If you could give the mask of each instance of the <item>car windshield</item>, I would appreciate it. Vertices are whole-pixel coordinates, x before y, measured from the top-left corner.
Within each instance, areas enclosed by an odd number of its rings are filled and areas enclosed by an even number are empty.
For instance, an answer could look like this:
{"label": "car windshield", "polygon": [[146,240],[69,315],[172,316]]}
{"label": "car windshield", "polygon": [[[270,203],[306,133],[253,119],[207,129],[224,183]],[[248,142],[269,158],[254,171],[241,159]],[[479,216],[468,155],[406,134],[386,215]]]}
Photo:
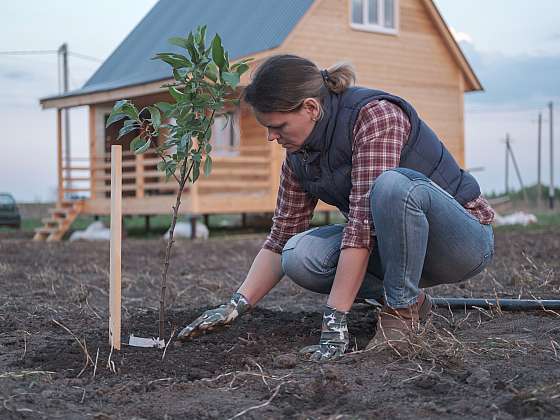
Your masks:
{"label": "car windshield", "polygon": [[15,203],[14,199],[9,195],[4,194],[0,194],[0,205],[4,206],[7,205],[14,205]]}

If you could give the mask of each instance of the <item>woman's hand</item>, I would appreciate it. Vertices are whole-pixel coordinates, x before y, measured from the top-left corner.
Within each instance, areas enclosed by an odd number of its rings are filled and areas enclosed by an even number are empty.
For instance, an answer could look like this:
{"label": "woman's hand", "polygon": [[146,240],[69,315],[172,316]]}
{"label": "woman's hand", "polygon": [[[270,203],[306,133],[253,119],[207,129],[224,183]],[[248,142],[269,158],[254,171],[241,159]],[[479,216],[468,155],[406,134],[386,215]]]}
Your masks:
{"label": "woman's hand", "polygon": [[342,312],[328,306],[324,312],[323,316],[321,337],[318,345],[307,346],[300,350],[300,353],[306,354],[310,354],[310,359],[318,362],[332,360],[342,356],[348,347],[349,343],[349,337],[346,318],[348,312]]}
{"label": "woman's hand", "polygon": [[183,340],[194,337],[203,333],[214,329],[218,327],[227,325],[233,322],[236,318],[250,310],[251,306],[243,295],[239,293],[234,293],[228,303],[222,305],[215,309],[207,310],[195,320],[180,331],[177,337],[179,340]]}

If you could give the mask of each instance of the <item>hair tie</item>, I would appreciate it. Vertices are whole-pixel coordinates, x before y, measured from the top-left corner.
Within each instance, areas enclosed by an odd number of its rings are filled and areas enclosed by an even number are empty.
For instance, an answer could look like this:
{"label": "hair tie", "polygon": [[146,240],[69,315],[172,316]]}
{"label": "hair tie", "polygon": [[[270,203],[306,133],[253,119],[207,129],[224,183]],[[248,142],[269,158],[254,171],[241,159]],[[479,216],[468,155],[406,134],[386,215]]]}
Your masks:
{"label": "hair tie", "polygon": [[324,69],[320,71],[322,77],[325,83],[328,83],[326,82],[330,81],[330,77],[327,69]]}

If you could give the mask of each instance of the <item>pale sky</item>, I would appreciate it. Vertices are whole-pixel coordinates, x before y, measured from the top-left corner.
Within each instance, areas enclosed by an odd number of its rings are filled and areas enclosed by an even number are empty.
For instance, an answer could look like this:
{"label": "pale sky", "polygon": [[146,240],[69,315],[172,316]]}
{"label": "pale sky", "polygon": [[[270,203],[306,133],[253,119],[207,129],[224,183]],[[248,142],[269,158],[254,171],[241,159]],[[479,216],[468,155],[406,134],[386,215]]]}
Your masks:
{"label": "pale sky", "polygon": [[[467,167],[485,167],[484,171],[475,173],[485,191],[504,189],[504,146],[501,141],[508,131],[513,139],[513,147],[526,185],[536,181],[536,121],[538,112],[543,110],[548,121],[547,101],[555,101],[556,170],[555,183],[560,185],[560,134],[558,121],[560,117],[560,37],[560,2],[556,0],[471,0],[467,2],[454,0],[435,0],[442,14],[461,41],[461,45],[485,88],[485,92],[465,95],[466,109],[465,122]],[[19,201],[53,200],[56,187],[55,111],[42,111],[38,103],[39,98],[58,93],[56,55],[9,56],[0,54],[0,113],[4,121],[0,155],[0,191],[12,192]],[[71,51],[104,60],[117,46],[157,1],[153,0],[86,1],[80,0],[29,0],[25,2],[3,2],[0,6],[0,51],[25,50],[55,50],[66,41]],[[72,109],[72,156],[87,156],[87,117],[84,109]],[[71,89],[79,88],[93,73],[100,63],[71,56],[70,61]],[[543,178],[548,182],[548,125],[544,129],[545,159]]]}

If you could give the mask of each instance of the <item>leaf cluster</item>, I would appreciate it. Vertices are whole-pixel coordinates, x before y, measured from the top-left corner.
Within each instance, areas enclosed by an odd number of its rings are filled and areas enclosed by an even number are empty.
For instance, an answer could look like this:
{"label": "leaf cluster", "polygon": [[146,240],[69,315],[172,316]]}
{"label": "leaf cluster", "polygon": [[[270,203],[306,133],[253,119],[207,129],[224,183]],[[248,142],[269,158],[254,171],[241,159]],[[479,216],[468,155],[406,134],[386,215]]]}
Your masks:
{"label": "leaf cluster", "polygon": [[[170,65],[172,69],[173,81],[165,86],[168,90],[173,102],[161,102],[139,109],[129,100],[121,100],[115,103],[106,124],[108,126],[118,121],[125,120],[119,132],[118,139],[129,133],[136,132],[137,136],[131,141],[130,150],[137,154],[142,154],[153,146],[162,160],[158,165],[158,170],[164,172],[167,178],[174,176],[179,182],[185,178],[194,183],[199,177],[201,166],[205,175],[209,175],[212,167],[210,139],[215,116],[227,103],[238,104],[235,94],[241,75],[249,69],[250,58],[231,64],[227,53],[224,48],[220,37],[217,33],[208,46],[206,42],[207,26],[201,26],[184,37],[172,37],[168,42],[177,47],[179,52],[157,53],[153,59],[160,60]],[[164,139],[163,143],[158,145],[157,140],[162,135]],[[180,172],[179,178],[175,174],[178,168]]]}

